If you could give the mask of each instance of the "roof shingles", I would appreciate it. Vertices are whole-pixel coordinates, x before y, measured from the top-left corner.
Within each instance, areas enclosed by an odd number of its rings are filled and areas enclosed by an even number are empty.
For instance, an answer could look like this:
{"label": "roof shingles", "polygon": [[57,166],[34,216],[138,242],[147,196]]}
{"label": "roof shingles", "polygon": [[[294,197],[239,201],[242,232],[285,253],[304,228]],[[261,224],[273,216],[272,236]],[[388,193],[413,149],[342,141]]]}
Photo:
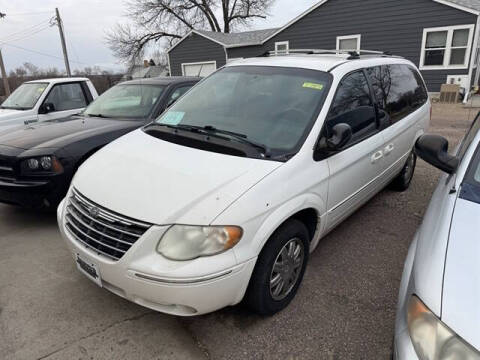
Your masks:
{"label": "roof shingles", "polygon": [[216,32],[197,30],[196,32],[206,37],[208,37],[226,46],[233,46],[252,45],[261,44],[263,40],[267,38],[278,30],[278,28],[271,28],[273,29],[268,29],[235,33],[226,33]]}

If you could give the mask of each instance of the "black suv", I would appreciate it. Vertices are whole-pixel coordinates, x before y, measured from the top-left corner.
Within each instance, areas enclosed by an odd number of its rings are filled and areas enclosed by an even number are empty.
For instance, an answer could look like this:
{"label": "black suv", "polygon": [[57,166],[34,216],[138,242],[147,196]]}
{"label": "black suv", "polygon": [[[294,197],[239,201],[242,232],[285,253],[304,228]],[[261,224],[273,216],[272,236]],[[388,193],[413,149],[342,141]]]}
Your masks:
{"label": "black suv", "polygon": [[121,83],[108,90],[87,107],[81,114],[0,132],[0,202],[34,208],[55,208],[66,194],[72,178],[78,168],[85,160],[102,147],[127,133],[139,128],[153,120],[201,79],[186,77],[165,77],[129,81]]}

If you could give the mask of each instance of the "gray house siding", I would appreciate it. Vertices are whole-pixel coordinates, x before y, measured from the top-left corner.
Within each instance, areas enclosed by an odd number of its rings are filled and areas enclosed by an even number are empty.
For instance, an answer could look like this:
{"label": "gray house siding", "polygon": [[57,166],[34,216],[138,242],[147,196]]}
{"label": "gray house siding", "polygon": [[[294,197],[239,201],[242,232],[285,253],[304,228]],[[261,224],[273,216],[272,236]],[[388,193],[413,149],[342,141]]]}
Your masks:
{"label": "gray house siding", "polygon": [[182,63],[193,63],[207,61],[216,61],[218,69],[226,64],[226,54],[223,46],[202,36],[192,33],[192,35],[177,45],[174,49],[169,52],[169,57],[172,76],[182,76]]}
{"label": "gray house siding", "polygon": [[249,46],[245,47],[229,48],[227,50],[228,56],[230,59],[235,58],[245,58],[254,57],[258,56],[262,54],[266,51],[266,47],[259,45],[257,46]]}
{"label": "gray house siding", "polygon": [[[419,66],[424,28],[472,24],[476,24],[477,16],[430,0],[330,0],[302,18],[265,43],[262,51],[258,48],[247,48],[229,49],[229,57],[247,57],[256,55],[265,51],[272,51],[276,41],[289,41],[291,48],[303,49],[307,48],[328,49],[336,49],[336,36],[361,34],[361,49],[389,51],[409,59]],[[468,68],[459,70],[426,70],[422,72],[430,91],[435,92],[439,91],[441,83],[445,83],[447,75],[463,75],[468,74]]]}

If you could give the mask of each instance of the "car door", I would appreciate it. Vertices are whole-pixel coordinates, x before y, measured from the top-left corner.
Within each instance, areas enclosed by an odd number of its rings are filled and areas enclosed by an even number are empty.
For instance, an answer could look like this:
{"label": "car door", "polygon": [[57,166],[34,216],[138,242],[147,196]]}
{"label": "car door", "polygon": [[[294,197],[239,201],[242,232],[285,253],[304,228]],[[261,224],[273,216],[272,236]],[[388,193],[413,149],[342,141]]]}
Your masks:
{"label": "car door", "polygon": [[385,168],[383,157],[383,148],[384,140],[377,121],[375,109],[369,85],[364,70],[359,70],[346,75],[340,83],[328,114],[322,136],[328,138],[334,126],[341,123],[347,123],[352,129],[352,138],[348,144],[340,150],[328,155],[327,159],[330,175],[328,190],[326,231],[331,229],[344,219],[379,190],[379,178]]}
{"label": "car door", "polygon": [[419,132],[429,120],[430,115],[429,106],[424,106],[428,100],[427,92],[419,74],[413,67],[405,64],[395,64],[374,67],[366,70],[371,82],[373,91],[377,100],[378,114],[381,124],[385,141],[383,151],[387,169],[384,178],[385,183],[389,181],[401,171],[409,154],[413,149],[416,137]]}
{"label": "car door", "polygon": [[39,121],[44,121],[67,117],[74,114],[80,113],[87,105],[90,101],[91,96],[89,97],[85,89],[80,82],[73,82],[69,83],[62,83],[54,85],[46,97],[39,110]]}

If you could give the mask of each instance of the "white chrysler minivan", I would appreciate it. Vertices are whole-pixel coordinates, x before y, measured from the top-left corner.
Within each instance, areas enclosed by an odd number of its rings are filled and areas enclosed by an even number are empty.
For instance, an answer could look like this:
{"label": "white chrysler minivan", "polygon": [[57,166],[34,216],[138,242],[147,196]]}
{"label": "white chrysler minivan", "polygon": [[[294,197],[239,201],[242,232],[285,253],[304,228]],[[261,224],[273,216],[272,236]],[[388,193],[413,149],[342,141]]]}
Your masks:
{"label": "white chrysler minivan", "polygon": [[227,65],[199,83],[156,121],[117,140],[95,154],[78,170],[68,194],[58,209],[59,226],[80,271],[99,285],[140,305],[166,313],[188,316],[210,312],[243,301],[259,314],[273,314],[286,307],[295,295],[302,280],[309,257],[321,238],[375,194],[389,184],[398,190],[407,190],[413,175],[416,159],[413,149],[416,140],[428,127],[431,109],[425,85],[416,67],[405,59],[381,54],[333,53],[309,50],[242,60]]}

